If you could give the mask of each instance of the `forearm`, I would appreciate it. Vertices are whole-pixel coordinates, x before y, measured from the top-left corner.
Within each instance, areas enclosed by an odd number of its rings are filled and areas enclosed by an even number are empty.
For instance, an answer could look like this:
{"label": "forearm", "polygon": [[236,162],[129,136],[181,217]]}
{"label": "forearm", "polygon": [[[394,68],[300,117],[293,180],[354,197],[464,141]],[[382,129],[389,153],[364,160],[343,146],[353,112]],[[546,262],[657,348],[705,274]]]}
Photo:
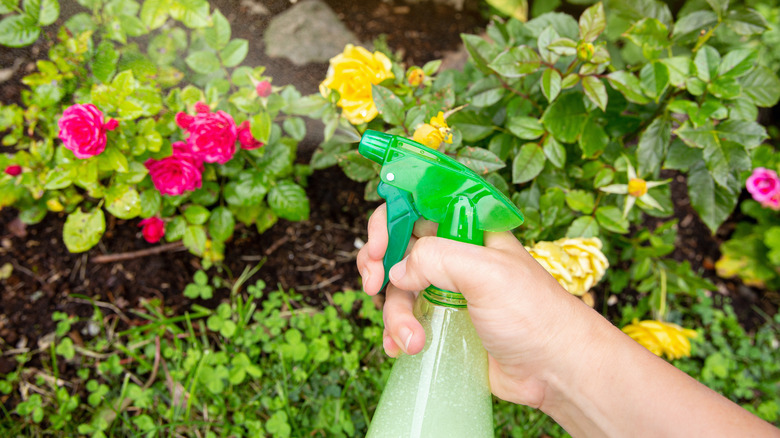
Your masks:
{"label": "forearm", "polygon": [[638,344],[590,309],[581,309],[588,330],[582,336],[579,351],[571,351],[559,370],[554,370],[547,379],[548,388],[541,408],[573,435],[586,437],[605,436],[615,437],[634,436],[668,437],[715,436],[780,436],[780,431],[703,385]]}

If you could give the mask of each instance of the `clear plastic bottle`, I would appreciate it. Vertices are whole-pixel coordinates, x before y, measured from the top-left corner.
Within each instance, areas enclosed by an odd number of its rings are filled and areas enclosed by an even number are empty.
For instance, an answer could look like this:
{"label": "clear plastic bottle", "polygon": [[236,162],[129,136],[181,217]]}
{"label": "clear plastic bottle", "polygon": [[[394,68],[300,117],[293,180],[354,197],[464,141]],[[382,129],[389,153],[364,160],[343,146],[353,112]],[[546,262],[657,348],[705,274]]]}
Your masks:
{"label": "clear plastic bottle", "polygon": [[396,361],[369,428],[367,437],[372,438],[424,437],[428,438],[445,437],[449,438],[460,437],[476,438],[493,436],[492,398],[488,378],[488,361],[487,354],[473,326],[462,295],[431,287],[421,293],[415,305],[415,315],[421,323],[426,332],[426,343],[422,352],[411,356],[402,354]]}

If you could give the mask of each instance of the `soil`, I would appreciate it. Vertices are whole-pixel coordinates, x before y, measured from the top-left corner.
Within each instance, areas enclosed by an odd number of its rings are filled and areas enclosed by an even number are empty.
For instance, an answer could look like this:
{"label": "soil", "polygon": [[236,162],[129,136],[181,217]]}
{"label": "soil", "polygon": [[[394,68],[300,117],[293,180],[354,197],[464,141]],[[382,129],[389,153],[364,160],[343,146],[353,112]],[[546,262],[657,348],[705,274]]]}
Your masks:
{"label": "soil", "polygon": [[[156,247],[142,240],[136,221],[110,220],[101,244],[84,254],[70,254],[60,238],[65,215],[50,214],[39,224],[25,227],[15,219],[15,210],[5,209],[0,212],[0,267],[9,262],[14,270],[8,279],[2,281],[3,292],[0,304],[0,349],[35,347],[40,337],[55,330],[51,315],[55,310],[85,317],[93,310],[88,298],[106,302],[130,316],[129,324],[136,324],[129,310],[139,307],[142,300],[157,298],[174,312],[187,310],[193,302],[181,294],[200,266],[199,259],[186,252],[174,251],[112,263],[95,263],[97,256],[131,252]],[[322,306],[335,291],[360,287],[355,262],[358,247],[364,239],[368,213],[378,204],[363,201],[363,185],[347,179],[338,168],[314,172],[309,181],[308,194],[311,201],[311,219],[298,223],[281,221],[262,235],[250,229],[239,228],[227,246],[224,274],[236,277],[248,266],[265,261],[255,278],[261,278],[271,287],[296,288],[312,306]],[[345,24],[366,43],[384,34],[391,50],[402,50],[403,59],[409,64],[421,65],[458,48],[461,32],[478,32],[487,22],[470,0],[462,12],[437,3],[407,4],[400,1],[366,0],[359,2],[327,0]],[[714,275],[713,266],[719,255],[718,248],[738,218],[732,218],[714,237],[701,222],[688,201],[684,178],[674,179],[675,215],[679,221],[680,239],[674,257],[679,261],[688,260],[696,270],[717,284],[718,292],[729,295],[738,303],[740,314],[749,325],[757,318],[752,311],[753,305],[775,314],[779,300],[776,293],[765,293],[748,288],[736,281],[724,281]],[[291,6],[288,0],[262,1],[270,15],[253,15],[248,8],[233,0],[211,1],[233,24],[234,36],[250,40],[250,64],[266,66],[276,85],[293,84],[304,93],[315,92],[327,69],[327,64],[315,64],[300,69],[285,60],[265,58],[260,36],[270,18]],[[19,102],[22,88],[20,78],[34,69],[34,60],[46,52],[45,41],[25,49],[0,51],[0,67],[18,66],[10,80],[0,84],[0,100],[4,103]],[[0,375],[9,372],[15,365],[11,356],[0,356]],[[301,162],[307,162],[316,144],[302,144]],[[199,304],[212,304],[224,297],[224,292],[208,302]]]}

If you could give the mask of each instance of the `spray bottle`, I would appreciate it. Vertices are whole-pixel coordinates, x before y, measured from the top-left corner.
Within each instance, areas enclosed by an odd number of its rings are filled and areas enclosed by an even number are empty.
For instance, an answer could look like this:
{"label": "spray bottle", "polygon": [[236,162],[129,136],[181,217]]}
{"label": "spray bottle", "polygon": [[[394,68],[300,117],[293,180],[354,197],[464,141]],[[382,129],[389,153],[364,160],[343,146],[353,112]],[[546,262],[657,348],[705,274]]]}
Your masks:
{"label": "spray bottle", "polygon": [[[422,352],[412,356],[402,354],[395,362],[368,431],[368,438],[391,437],[493,437],[492,400],[488,378],[488,358],[469,316],[466,301],[460,293],[444,290],[431,285],[420,294],[415,304],[415,315],[425,329],[426,342]],[[399,136],[369,130],[364,133],[359,145],[359,153],[382,165],[378,192],[387,202],[388,249],[383,260],[385,275],[383,286],[387,283],[389,269],[404,257],[416,220],[421,217],[439,224],[437,236],[482,246],[484,231],[508,231],[522,224],[523,216],[503,194],[466,166],[421,144]]]}

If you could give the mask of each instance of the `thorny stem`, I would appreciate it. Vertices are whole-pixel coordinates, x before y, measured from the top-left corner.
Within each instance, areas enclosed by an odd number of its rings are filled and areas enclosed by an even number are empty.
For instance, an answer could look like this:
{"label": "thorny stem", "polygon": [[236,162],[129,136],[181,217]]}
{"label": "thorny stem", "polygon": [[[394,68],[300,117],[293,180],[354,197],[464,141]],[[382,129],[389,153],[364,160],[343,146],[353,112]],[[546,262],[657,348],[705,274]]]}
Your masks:
{"label": "thorny stem", "polygon": [[532,99],[526,94],[520,91],[515,89],[508,84],[504,79],[499,76],[497,76],[503,88],[522,98],[526,100],[533,105],[536,110],[541,114],[545,113],[544,112],[543,108]]}

